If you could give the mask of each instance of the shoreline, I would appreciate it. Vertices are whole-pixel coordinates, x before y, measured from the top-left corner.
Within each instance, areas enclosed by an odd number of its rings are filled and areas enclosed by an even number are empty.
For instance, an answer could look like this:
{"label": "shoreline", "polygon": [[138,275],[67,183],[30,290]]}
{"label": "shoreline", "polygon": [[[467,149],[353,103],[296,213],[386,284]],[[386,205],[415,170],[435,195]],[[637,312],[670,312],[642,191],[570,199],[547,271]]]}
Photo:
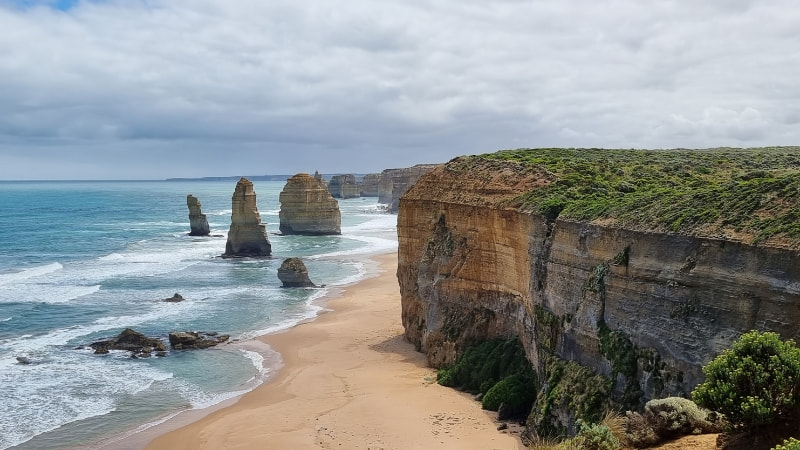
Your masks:
{"label": "shoreline", "polygon": [[435,384],[436,371],[427,366],[426,358],[404,339],[400,316],[400,301],[396,278],[397,254],[393,252],[371,256],[375,274],[342,289],[334,296],[322,300],[324,311],[312,319],[285,330],[256,338],[281,355],[282,366],[253,391],[206,409],[186,411],[159,424],[119,440],[109,441],[97,448],[161,450],[165,449],[263,448],[266,442],[270,448],[435,448],[514,449],[522,447],[518,436],[497,431],[496,414],[483,410],[472,396]]}

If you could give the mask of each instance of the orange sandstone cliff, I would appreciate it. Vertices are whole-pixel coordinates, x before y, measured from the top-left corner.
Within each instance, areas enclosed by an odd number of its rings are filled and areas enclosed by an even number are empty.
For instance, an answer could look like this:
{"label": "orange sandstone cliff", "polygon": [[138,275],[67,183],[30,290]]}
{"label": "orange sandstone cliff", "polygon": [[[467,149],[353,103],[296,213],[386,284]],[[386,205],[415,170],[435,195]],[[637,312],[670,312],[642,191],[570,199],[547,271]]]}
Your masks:
{"label": "orange sandstone cliff", "polygon": [[[520,194],[550,185],[558,177],[540,166],[476,157],[459,157],[423,175],[400,200],[398,220],[399,256],[398,278],[402,297],[402,319],[407,338],[437,367],[450,365],[466,347],[492,337],[519,337],[532,364],[543,377],[552,358],[575,362],[609,379],[614,399],[631,408],[649,399],[675,395],[686,396],[703,377],[701,367],[749,329],[778,331],[784,338],[797,338],[800,333],[800,252],[798,248],[758,245],[711,237],[625,228],[598,221],[576,221],[526,210],[518,199]],[[544,411],[565,427],[576,417],[565,402],[562,407]]]}

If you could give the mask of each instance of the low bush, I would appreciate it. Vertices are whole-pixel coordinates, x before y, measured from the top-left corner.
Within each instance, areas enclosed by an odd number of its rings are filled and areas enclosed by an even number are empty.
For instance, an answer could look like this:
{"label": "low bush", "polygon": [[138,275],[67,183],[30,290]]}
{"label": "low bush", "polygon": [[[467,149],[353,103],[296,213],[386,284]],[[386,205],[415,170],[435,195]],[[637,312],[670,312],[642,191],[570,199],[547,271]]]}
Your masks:
{"label": "low bush", "polygon": [[531,379],[520,374],[516,374],[507,377],[497,383],[486,392],[482,399],[482,407],[488,410],[497,411],[501,405],[505,405],[508,414],[512,416],[526,416],[529,411],[536,397],[536,393],[535,386],[531,386]]}
{"label": "low bush", "polygon": [[643,413],[633,412],[627,412],[626,433],[631,444],[635,447],[639,448],[652,446],[664,441],[688,434],[715,433],[722,431],[722,423],[718,414],[700,408],[690,400],[678,397],[671,397],[663,399],[655,399],[646,403]]}
{"label": "low bush", "polygon": [[782,444],[775,447],[771,450],[800,450],[800,441],[794,438],[786,439]]}
{"label": "low bush", "polygon": [[535,400],[538,389],[536,376],[519,340],[493,339],[469,348],[461,355],[453,366],[439,370],[436,380],[440,385],[457,388],[475,394],[483,394],[482,405],[484,409],[495,411],[503,404],[511,416],[526,416]]}
{"label": "low bush", "polygon": [[792,340],[782,341],[777,333],[770,332],[762,333],[751,331],[740,337],[733,345],[731,349],[726,350],[702,369],[706,377],[704,382],[696,387],[692,394],[694,401],[699,405],[724,414],[732,429],[745,431],[772,424],[781,419],[797,419],[800,415],[800,403],[797,398],[800,393],[800,351]]}

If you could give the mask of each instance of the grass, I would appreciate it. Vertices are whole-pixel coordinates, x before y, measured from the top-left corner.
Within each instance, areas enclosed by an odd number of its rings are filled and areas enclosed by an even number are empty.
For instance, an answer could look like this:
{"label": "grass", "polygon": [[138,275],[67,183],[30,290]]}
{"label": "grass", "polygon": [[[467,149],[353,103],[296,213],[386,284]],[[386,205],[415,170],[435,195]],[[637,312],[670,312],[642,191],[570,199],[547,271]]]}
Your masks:
{"label": "grass", "polygon": [[[543,168],[553,176],[546,186],[529,191],[511,201],[526,210],[546,216],[578,221],[602,221],[633,229],[742,239],[754,245],[768,241],[797,246],[800,242],[800,147],[768,147],[747,149],[725,148],[698,150],[573,149],[554,148],[506,150],[467,158],[514,161],[530,167]],[[463,159],[457,167],[468,169]]]}

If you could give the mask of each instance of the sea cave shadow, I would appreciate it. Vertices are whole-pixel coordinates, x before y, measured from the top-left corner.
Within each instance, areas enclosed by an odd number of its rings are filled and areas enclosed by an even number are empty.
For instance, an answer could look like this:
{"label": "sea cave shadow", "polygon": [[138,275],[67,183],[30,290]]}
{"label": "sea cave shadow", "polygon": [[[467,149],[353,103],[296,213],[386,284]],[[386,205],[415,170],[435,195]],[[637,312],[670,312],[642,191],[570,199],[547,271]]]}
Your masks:
{"label": "sea cave shadow", "polygon": [[427,358],[425,354],[416,350],[414,344],[408,341],[402,333],[388,338],[378,343],[369,346],[370,349],[381,353],[391,353],[402,357],[402,362],[409,362],[423,368],[431,368],[427,361]]}

